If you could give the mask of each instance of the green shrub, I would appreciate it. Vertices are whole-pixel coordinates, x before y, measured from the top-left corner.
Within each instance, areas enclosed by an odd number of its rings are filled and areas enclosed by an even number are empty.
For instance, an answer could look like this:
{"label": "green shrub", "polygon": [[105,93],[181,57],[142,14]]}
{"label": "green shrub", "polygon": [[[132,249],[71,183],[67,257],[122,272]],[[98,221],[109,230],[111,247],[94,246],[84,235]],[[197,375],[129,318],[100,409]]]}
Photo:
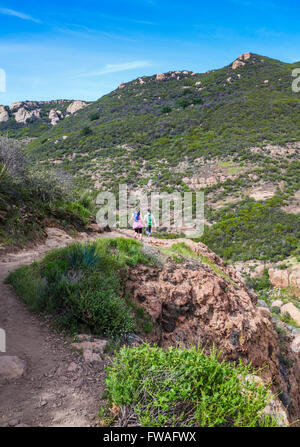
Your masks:
{"label": "green shrub", "polygon": [[241,362],[236,367],[224,361],[220,361],[219,356],[214,350],[208,357],[199,348],[181,349],[170,348],[166,350],[153,346],[145,345],[137,348],[121,348],[114,361],[107,369],[107,377],[106,381],[108,405],[127,406],[126,415],[138,425],[155,427],[176,426],[222,427],[227,426],[243,427],[276,426],[276,421],[270,417],[265,415],[261,412],[269,402],[268,388],[246,380],[246,376],[253,373],[250,366],[243,366]]}
{"label": "green shrub", "polygon": [[[141,311],[133,308],[123,295],[123,283],[127,277],[128,267],[134,266],[141,263],[150,264],[154,262],[150,255],[143,252],[142,246],[139,242],[124,238],[109,239],[105,238],[89,244],[72,244],[64,248],[51,251],[42,261],[19,269],[9,275],[8,281],[14,286],[17,293],[33,311],[43,311],[53,314],[59,327],[63,328],[73,333],[79,332],[82,327],[87,328],[96,335],[104,335],[110,337],[119,337],[145,325],[145,331],[149,328],[149,322],[147,316],[141,315]],[[135,321],[135,315],[139,322]]]}
{"label": "green shrub", "polygon": [[96,112],[90,115],[90,120],[93,121],[98,120],[100,118],[100,114]]}
{"label": "green shrub", "polygon": [[169,106],[164,106],[163,108],[162,106],[161,112],[164,113],[170,113],[172,110],[173,109]]}
{"label": "green shrub", "polygon": [[268,289],[271,287],[271,282],[270,284],[268,269],[264,269],[262,276],[258,278],[248,278],[247,281],[247,286],[254,289],[254,291],[259,292],[263,290]]}
{"label": "green shrub", "polygon": [[85,126],[81,131],[81,135],[86,136],[91,135],[93,133],[91,128],[89,126]]}

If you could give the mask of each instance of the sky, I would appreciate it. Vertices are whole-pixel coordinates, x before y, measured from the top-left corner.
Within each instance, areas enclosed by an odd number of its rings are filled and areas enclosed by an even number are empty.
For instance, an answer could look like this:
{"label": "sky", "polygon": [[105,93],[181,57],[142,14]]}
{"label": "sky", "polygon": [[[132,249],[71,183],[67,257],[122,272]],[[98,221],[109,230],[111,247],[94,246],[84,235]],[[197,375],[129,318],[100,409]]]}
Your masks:
{"label": "sky", "polygon": [[222,67],[232,62],[241,54],[248,51],[288,62],[300,62],[300,0],[180,0],[71,0],[53,0],[46,2],[34,0],[20,1],[0,0],[0,90],[4,71],[6,75],[6,92],[0,91],[0,103],[7,105],[16,101],[33,100],[70,99],[95,100],[116,88],[120,83],[129,81],[141,76],[174,70],[189,70],[200,72]]}

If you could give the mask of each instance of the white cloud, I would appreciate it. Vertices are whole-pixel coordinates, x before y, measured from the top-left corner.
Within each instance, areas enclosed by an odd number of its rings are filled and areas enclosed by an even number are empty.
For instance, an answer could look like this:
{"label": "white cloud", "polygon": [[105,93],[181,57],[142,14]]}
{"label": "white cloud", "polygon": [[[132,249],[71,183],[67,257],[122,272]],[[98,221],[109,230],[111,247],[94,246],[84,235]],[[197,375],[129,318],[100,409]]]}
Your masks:
{"label": "white cloud", "polygon": [[40,20],[36,19],[31,16],[18,11],[13,10],[4,8],[0,8],[0,14],[2,14],[12,16],[25,20],[32,21],[36,23],[41,23]]}
{"label": "white cloud", "polygon": [[117,64],[107,64],[103,69],[99,71],[87,72],[80,75],[77,76],[79,77],[86,77],[99,76],[111,73],[119,72],[129,70],[133,70],[139,68],[140,68],[152,65],[150,61],[131,61],[133,62],[128,62]]}

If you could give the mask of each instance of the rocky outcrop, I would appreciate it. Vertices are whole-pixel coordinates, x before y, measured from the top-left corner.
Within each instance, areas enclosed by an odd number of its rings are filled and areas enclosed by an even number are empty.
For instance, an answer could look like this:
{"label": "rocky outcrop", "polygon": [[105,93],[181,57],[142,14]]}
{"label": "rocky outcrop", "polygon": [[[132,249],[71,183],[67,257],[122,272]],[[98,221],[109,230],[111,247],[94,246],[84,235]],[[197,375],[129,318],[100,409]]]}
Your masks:
{"label": "rocky outcrop", "polygon": [[298,325],[300,326],[300,310],[292,303],[288,303],[284,305],[280,308],[280,310],[282,315],[288,314],[297,324]]}
{"label": "rocky outcrop", "polygon": [[12,103],[9,107],[11,111],[15,111],[21,107],[22,107],[24,103],[20,102],[14,102],[16,103]]}
{"label": "rocky outcrop", "polygon": [[67,113],[73,114],[80,110],[84,108],[88,105],[86,102],[81,101],[77,100],[79,101],[73,101],[69,106],[67,109]]}
{"label": "rocky outcrop", "polygon": [[[269,309],[257,306],[256,296],[249,292],[240,277],[217,256],[202,244],[183,240],[193,251],[203,257],[204,262],[186,258],[181,264],[169,260],[158,267],[139,266],[132,269],[125,288],[151,317],[155,328],[148,339],[164,347],[199,345],[208,351],[214,346],[222,352],[222,356],[229,361],[236,362],[240,359],[245,363],[251,362],[255,368],[261,368],[260,374],[264,382],[272,384],[272,391],[279,394],[281,400],[289,412],[289,417],[293,419],[300,416],[300,362],[299,355],[292,350],[289,343],[284,344],[280,343],[278,334],[275,330]],[[179,241],[159,241],[154,243],[166,246]]]}
{"label": "rocky outcrop", "polygon": [[239,56],[237,60],[234,61],[232,65],[232,69],[234,70],[240,67],[245,65],[245,62],[251,58],[251,53],[245,53],[240,56]]}
{"label": "rocky outcrop", "polygon": [[[52,101],[31,101],[17,102],[13,103],[9,106],[9,111],[0,105],[0,121],[7,121],[10,115],[10,111],[13,115],[17,123],[26,124],[28,120],[35,119],[44,119],[46,116],[52,125],[56,125],[59,121],[65,117],[75,113],[88,105],[86,102],[80,101],[56,100]],[[68,106],[67,109],[57,110],[62,106]],[[53,106],[50,110],[49,105]]]}
{"label": "rocky outcrop", "polygon": [[35,119],[40,119],[40,109],[37,109],[30,111],[23,107],[20,107],[14,115],[16,122],[25,124],[26,123],[28,119],[37,118]]}
{"label": "rocky outcrop", "polygon": [[9,117],[9,114],[4,106],[0,105],[0,122],[4,122],[8,121]]}
{"label": "rocky outcrop", "polygon": [[53,109],[52,108],[49,114],[49,119],[51,123],[51,125],[55,125],[59,122],[60,118],[57,112]]}
{"label": "rocky outcrop", "polygon": [[273,268],[269,269],[269,276],[271,284],[275,287],[280,288],[286,289],[287,288],[291,288],[293,292],[296,296],[300,297],[300,264],[295,265],[290,267],[284,270],[277,268]]}
{"label": "rocky outcrop", "polygon": [[164,81],[166,79],[166,75],[163,73],[158,73],[156,76],[156,81]]}

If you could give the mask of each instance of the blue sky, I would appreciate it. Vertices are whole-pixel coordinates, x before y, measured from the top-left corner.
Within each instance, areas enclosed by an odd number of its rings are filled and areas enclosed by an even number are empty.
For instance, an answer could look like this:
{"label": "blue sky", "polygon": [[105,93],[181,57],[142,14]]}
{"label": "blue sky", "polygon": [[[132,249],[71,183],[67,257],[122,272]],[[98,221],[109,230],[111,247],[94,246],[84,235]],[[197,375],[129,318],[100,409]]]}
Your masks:
{"label": "blue sky", "polygon": [[6,92],[0,92],[0,105],[22,100],[44,100],[62,98],[94,100],[116,88],[122,82],[126,82],[140,76],[180,69],[186,69],[201,72],[226,65],[237,58],[243,52],[250,51],[289,62],[300,61],[300,2],[295,0],[205,0],[104,0],[90,1],[66,0],[43,2],[35,0],[19,1],[0,0],[0,68],[5,69],[7,81]]}

